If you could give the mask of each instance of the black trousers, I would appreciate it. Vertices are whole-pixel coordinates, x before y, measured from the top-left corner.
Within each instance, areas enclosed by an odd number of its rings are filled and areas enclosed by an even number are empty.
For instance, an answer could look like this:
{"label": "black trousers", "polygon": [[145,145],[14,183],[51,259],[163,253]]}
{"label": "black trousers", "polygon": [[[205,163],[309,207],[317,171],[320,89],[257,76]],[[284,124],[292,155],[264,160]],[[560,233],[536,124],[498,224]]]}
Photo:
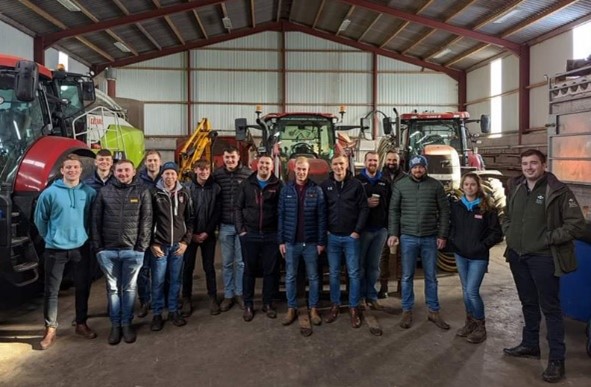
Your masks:
{"label": "black trousers", "polygon": [[209,296],[217,296],[216,274],[214,264],[216,240],[215,236],[213,235],[209,237],[202,243],[191,242],[187,248],[184,254],[183,280],[182,293],[182,298],[191,298],[193,286],[193,272],[195,268],[196,258],[196,254],[200,246],[201,249],[202,261],[202,266],[205,273],[207,292]]}
{"label": "black trousers", "polygon": [[559,295],[559,277],[554,276],[554,262],[552,256],[530,255],[519,256],[515,251],[509,249],[509,262],[521,303],[525,324],[522,335],[522,344],[528,347],[535,348],[539,347],[539,335],[541,316],[543,312],[546,322],[548,343],[550,351],[548,360],[564,360],[566,350],[564,341],[565,331]]}
{"label": "black trousers", "polygon": [[244,269],[243,284],[244,302],[246,306],[253,306],[254,293],[257,274],[262,271],[263,281],[263,305],[271,305],[276,292],[276,288],[278,281],[278,246],[276,233],[266,233],[262,234],[252,233],[248,233],[240,237],[242,253],[245,266]]}

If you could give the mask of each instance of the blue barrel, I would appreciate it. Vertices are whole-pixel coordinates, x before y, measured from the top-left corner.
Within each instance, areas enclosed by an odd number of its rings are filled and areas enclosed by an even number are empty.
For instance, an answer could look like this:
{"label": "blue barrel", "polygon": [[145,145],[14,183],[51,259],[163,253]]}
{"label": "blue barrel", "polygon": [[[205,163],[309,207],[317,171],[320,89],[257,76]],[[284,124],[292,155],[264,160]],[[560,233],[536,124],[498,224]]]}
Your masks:
{"label": "blue barrel", "polygon": [[561,277],[560,290],[560,297],[563,314],[568,317],[578,320],[588,322],[591,318],[591,244],[577,240],[575,243],[578,268],[575,272],[570,273]]}

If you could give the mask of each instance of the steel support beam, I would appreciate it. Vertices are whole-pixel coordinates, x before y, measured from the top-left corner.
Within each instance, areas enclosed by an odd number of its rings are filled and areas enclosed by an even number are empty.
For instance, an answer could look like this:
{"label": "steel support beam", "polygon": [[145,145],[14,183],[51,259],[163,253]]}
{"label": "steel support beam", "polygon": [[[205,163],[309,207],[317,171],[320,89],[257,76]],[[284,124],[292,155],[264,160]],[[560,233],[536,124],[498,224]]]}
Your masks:
{"label": "steel support beam", "polygon": [[518,145],[522,145],[522,137],[524,133],[530,126],[530,90],[529,86],[530,76],[530,46],[526,44],[523,44],[520,49],[519,64],[519,117],[518,140]]}
{"label": "steel support beam", "polygon": [[45,65],[45,45],[44,38],[40,36],[36,36],[34,39],[33,56],[34,61],[38,63],[38,64]]}

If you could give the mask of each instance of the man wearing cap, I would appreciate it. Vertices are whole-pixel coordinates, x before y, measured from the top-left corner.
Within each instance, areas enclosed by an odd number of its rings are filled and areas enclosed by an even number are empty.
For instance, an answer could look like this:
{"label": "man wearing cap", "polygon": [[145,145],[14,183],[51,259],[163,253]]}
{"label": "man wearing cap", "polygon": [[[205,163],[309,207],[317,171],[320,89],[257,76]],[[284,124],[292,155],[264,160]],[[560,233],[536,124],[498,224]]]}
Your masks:
{"label": "man wearing cap", "polygon": [[153,258],[151,262],[152,282],[152,301],[153,319],[150,330],[160,331],[163,327],[162,311],[165,305],[164,281],[168,276],[169,288],[167,300],[168,310],[168,318],[177,327],[185,326],[186,322],[178,309],[178,300],[181,284],[181,273],[183,262],[183,257],[188,245],[191,241],[193,222],[193,216],[190,193],[178,181],[178,166],[173,162],[168,162],[163,165],[160,179],[156,185],[156,189],[152,194],[154,227],[150,247]]}
{"label": "man wearing cap", "polygon": [[444,248],[449,229],[449,221],[450,209],[443,186],[439,181],[427,175],[427,160],[422,154],[411,158],[409,165],[410,173],[394,184],[390,205],[389,218],[389,234],[388,245],[393,246],[400,242],[402,261],[402,303],[403,313],[400,327],[406,329],[410,328],[413,320],[412,311],[414,304],[413,281],[417,258],[420,255],[425,277],[425,299],[429,309],[428,320],[435,323],[439,328],[447,330],[451,327],[442,319],[439,312],[440,308],[438,299],[436,270],[437,250]]}

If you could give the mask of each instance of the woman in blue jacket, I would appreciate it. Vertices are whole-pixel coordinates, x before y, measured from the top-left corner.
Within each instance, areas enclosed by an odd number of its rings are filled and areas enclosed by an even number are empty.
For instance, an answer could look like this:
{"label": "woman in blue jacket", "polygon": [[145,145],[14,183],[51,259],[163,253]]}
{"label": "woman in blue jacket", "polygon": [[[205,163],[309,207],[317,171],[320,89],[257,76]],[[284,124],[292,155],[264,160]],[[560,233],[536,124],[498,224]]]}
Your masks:
{"label": "woman in blue jacket", "polygon": [[483,279],[488,267],[489,257],[489,249],[502,240],[502,233],[497,212],[488,199],[483,190],[480,177],[474,173],[467,173],[462,177],[461,185],[464,195],[457,201],[451,205],[451,220],[450,243],[455,255],[456,263],[461,282],[465,306],[467,315],[465,325],[457,332],[457,336],[466,337],[469,343],[482,343],[486,338],[484,305],[479,290]]}

